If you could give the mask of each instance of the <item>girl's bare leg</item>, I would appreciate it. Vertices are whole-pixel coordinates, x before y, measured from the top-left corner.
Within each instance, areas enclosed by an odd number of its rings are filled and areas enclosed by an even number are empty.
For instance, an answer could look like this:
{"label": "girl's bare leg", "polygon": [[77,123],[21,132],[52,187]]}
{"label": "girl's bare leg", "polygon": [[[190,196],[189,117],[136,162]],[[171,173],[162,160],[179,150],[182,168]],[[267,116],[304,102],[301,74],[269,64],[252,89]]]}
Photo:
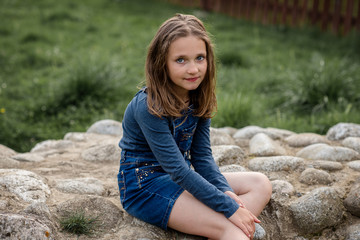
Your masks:
{"label": "girl's bare leg", "polygon": [[[172,228],[185,233],[207,237],[210,239],[243,240],[248,240],[249,238],[236,226],[232,223],[222,214],[214,211],[199,201],[186,191],[184,191],[177,200],[170,215],[168,226]],[[238,172],[236,173],[224,173],[225,178],[226,178],[236,194],[240,197],[241,201],[245,204],[246,208],[251,211],[254,215],[258,216],[266,205],[270,198],[271,194],[271,185],[266,176],[260,173],[246,172]]]}

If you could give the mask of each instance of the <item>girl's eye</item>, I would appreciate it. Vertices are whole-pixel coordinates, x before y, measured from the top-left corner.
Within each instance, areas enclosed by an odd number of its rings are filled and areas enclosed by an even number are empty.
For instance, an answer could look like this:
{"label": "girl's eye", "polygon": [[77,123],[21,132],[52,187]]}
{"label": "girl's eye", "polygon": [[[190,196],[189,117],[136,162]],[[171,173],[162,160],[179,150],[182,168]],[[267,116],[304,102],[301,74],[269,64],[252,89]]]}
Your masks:
{"label": "girl's eye", "polygon": [[195,59],[197,59],[197,61],[201,61],[205,59],[205,57],[203,56],[199,56]]}
{"label": "girl's eye", "polygon": [[180,58],[175,61],[178,63],[184,63],[185,60],[182,58]]}

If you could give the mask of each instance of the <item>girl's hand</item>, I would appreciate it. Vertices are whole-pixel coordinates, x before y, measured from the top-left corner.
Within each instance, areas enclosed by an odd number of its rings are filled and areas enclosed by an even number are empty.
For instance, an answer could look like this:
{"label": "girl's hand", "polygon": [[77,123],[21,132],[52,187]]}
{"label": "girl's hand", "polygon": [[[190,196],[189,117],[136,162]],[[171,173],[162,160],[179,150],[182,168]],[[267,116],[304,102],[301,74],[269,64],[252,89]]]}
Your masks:
{"label": "girl's hand", "polygon": [[240,207],[229,219],[232,223],[239,227],[251,240],[255,231],[255,222],[260,223],[261,221],[253,214],[248,210],[247,211],[246,207],[238,196],[234,193],[230,191],[228,191],[224,192],[238,203]]}

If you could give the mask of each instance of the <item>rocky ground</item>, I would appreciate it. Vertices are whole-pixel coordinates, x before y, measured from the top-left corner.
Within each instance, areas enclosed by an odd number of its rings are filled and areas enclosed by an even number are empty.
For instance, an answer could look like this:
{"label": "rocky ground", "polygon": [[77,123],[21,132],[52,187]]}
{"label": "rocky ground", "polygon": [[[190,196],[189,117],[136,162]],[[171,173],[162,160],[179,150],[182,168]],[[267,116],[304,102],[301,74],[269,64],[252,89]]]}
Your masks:
{"label": "rocky ground", "polygon": [[[203,239],[195,236],[188,236],[171,230],[166,232],[134,218],[125,213],[120,204],[116,175],[118,171],[120,150],[117,145],[122,134],[121,123],[111,120],[104,120],[96,123],[85,133],[67,133],[62,140],[50,140],[37,144],[29,153],[18,153],[0,144],[0,239],[122,239],[126,240],[189,239]],[[309,133],[298,134],[286,130],[253,126],[237,129],[231,128],[211,129],[211,140],[214,158],[222,171],[261,171],[269,177],[273,185],[273,194],[271,200],[260,217],[262,224],[257,226],[256,239],[292,239],[296,240],[315,239],[337,239],[356,240],[360,239],[360,124],[340,123],[331,128],[325,136]],[[81,213],[90,218],[96,218],[95,230],[92,235],[74,235],[61,230],[60,221],[75,213]]]}

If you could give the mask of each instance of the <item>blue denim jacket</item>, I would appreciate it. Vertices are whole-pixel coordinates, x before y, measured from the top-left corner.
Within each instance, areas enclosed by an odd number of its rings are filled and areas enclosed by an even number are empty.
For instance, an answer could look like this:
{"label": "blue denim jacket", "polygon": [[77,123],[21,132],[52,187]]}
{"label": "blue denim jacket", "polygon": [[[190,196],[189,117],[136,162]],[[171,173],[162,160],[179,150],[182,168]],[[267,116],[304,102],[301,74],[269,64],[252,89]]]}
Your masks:
{"label": "blue denim jacket", "polygon": [[[164,117],[160,118],[149,113],[147,106],[147,95],[145,90],[140,90],[129,104],[125,112],[122,124],[123,126],[123,136],[119,144],[120,148],[124,151],[139,152],[148,152],[153,154],[165,172],[169,174],[172,180],[190,193],[199,200],[214,210],[222,213],[228,218],[240,207],[234,200],[224,193],[226,191],[233,191],[220,171],[213,158],[210,143],[210,119],[204,119],[196,117],[191,114],[191,110],[187,113],[182,118],[174,119]],[[192,137],[192,141],[182,141],[176,134],[175,127],[186,117],[191,117],[190,126],[184,128],[186,133],[181,135],[182,138]],[[190,152],[190,161],[195,170],[188,165],[184,158],[186,158]]]}

